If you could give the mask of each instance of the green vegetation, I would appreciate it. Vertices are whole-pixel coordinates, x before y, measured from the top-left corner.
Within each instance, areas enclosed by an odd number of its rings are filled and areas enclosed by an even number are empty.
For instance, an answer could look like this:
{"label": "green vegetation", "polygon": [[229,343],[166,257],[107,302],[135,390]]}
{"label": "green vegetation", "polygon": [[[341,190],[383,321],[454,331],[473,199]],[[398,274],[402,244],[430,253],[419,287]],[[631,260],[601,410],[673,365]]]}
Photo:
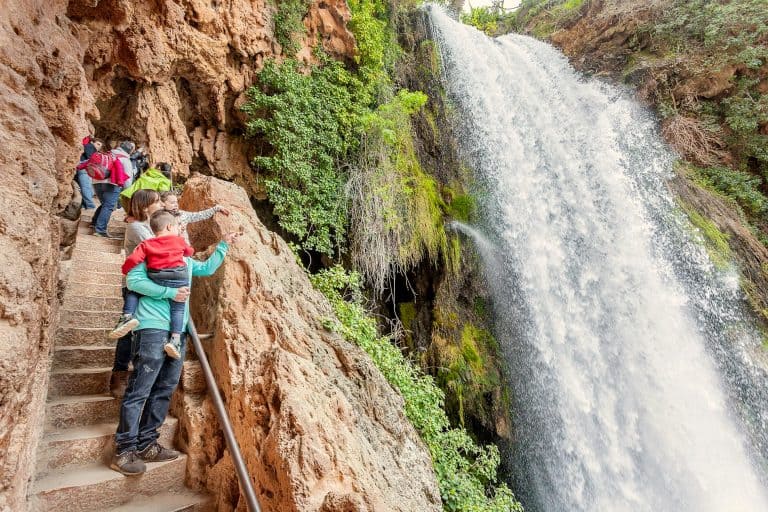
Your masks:
{"label": "green vegetation", "polygon": [[728,235],[721,232],[713,222],[700,214],[687,204],[681,203],[681,207],[688,217],[691,222],[699,231],[703,238],[703,242],[711,260],[717,268],[722,269],[726,268],[730,265],[731,259],[731,251],[728,242]]}
{"label": "green vegetation", "polygon": [[474,27],[490,36],[494,36],[502,34],[509,31],[509,28],[515,16],[490,6],[472,7],[469,13],[462,13],[460,17],[461,22]]}
{"label": "green vegetation", "polygon": [[[356,38],[358,49],[356,70],[350,70],[317,50],[319,65],[303,67],[290,58],[281,64],[269,61],[260,74],[257,85],[248,90],[249,101],[242,109],[250,115],[248,133],[269,145],[253,162],[264,175],[267,195],[281,226],[295,237],[300,247],[338,257],[349,248],[352,263],[378,292],[383,290],[391,273],[405,271],[426,257],[435,262],[449,250],[442,219],[446,208],[434,179],[424,172],[416,156],[410,117],[422,109],[428,98],[420,91],[396,90],[390,77],[401,53],[391,21],[393,7],[383,0],[353,0],[349,2],[352,16],[349,25]],[[292,0],[278,4],[276,31],[286,49],[302,29],[301,20],[307,8],[306,0]]]}
{"label": "green vegetation", "polygon": [[268,61],[259,76],[260,87],[251,87],[248,91],[249,100],[242,109],[251,116],[247,126],[250,135],[261,135],[273,149],[270,155],[255,157],[254,164],[267,173],[265,182],[268,196],[283,228],[300,239],[303,247],[330,254],[343,245],[347,224],[345,204],[340,200],[343,196],[345,178],[336,165],[353,150],[360,131],[359,119],[363,108],[355,98],[355,90],[362,87],[360,82],[337,61],[326,59],[321,66],[312,67],[309,74],[303,74],[297,61],[287,60],[281,66]]}
{"label": "green vegetation", "polygon": [[[496,446],[478,446],[463,428],[451,428],[443,406],[444,395],[430,376],[425,375],[412,363],[407,360],[396,346],[387,338],[379,335],[375,319],[367,313],[361,303],[361,275],[347,272],[337,265],[310,277],[314,286],[330,300],[338,319],[327,319],[325,325],[359,346],[369,354],[389,383],[399,391],[404,398],[405,413],[430,450],[445,509],[452,512],[514,512],[523,510],[505,484],[497,484],[497,469],[501,459]],[[477,361],[480,356],[477,346],[479,334],[468,330],[466,347],[463,342],[461,356],[469,367],[477,367]],[[344,300],[345,296],[351,297],[350,301]]]}
{"label": "green vegetation", "polygon": [[531,27],[532,34],[541,39],[545,39],[562,26],[575,20],[580,13],[585,0],[523,0],[514,15],[511,25],[515,30],[521,30],[527,27]]}
{"label": "green vegetation", "polygon": [[277,3],[276,10],[273,20],[275,37],[281,46],[285,55],[290,57],[294,56],[299,47],[297,39],[305,34],[306,31],[303,23],[303,19],[306,14],[310,4],[309,0],[283,0]]}

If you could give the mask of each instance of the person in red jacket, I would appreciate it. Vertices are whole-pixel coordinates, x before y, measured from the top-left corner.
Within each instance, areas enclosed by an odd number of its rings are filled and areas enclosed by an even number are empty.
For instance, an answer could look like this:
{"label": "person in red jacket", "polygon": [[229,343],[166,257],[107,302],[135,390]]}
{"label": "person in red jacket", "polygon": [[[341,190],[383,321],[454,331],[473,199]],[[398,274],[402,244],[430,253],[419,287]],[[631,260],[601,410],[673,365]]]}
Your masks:
{"label": "person in red jacket", "polygon": [[107,147],[103,147],[98,151],[92,154],[89,158],[78,165],[77,170],[85,170],[92,180],[94,190],[101,203],[93,214],[92,225],[94,229],[94,235],[101,237],[111,237],[106,230],[111,216],[117,204],[118,198],[123,186],[130,177],[127,173],[121,161],[112,154]]}
{"label": "person in red jacket", "polygon": [[[126,259],[122,267],[123,275],[142,262],[146,263],[148,277],[157,284],[172,288],[182,288],[190,285],[190,275],[183,257],[193,256],[194,251],[180,235],[180,227],[177,215],[166,210],[160,210],[151,215],[150,226],[155,236],[140,243]],[[170,301],[170,338],[164,347],[166,354],[175,359],[180,358],[180,337],[184,324],[185,302]],[[134,316],[141,295],[129,290],[125,298],[123,314],[114,330],[110,333],[109,337],[121,337],[140,324]]]}

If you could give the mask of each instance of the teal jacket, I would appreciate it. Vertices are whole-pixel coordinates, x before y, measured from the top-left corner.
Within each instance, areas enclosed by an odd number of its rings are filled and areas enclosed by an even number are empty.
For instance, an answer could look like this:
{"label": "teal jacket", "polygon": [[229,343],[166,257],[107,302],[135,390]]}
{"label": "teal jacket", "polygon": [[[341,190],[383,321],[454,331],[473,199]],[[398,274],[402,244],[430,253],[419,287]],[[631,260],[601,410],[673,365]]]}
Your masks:
{"label": "teal jacket", "polygon": [[[176,296],[177,289],[159,285],[150,280],[147,275],[145,263],[141,263],[128,272],[126,278],[127,288],[144,296],[140,300],[135,315],[140,323],[134,330],[153,329],[170,330],[170,305],[168,300]],[[213,275],[223,261],[228,249],[227,243],[222,241],[217,246],[212,255],[204,262],[197,261],[189,257],[185,259],[190,271],[190,288],[192,283],[191,276],[199,276],[203,277]],[[185,306],[184,322],[185,332],[189,316],[189,300]]]}

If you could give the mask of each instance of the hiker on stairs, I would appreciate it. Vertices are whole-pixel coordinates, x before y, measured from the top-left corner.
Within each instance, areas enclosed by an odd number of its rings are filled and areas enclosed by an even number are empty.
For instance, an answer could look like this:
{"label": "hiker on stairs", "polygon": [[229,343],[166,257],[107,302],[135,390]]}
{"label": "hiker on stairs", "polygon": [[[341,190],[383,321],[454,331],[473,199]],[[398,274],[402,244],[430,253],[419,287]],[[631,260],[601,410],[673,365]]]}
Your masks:
{"label": "hiker on stairs", "polygon": [[[75,179],[79,186],[81,191],[82,201],[81,207],[88,210],[96,208],[94,201],[94,195],[93,186],[90,178],[85,168],[76,170]],[[93,138],[89,135],[82,140],[83,146],[83,152],[80,158],[79,164],[86,162],[95,153],[101,150],[103,143],[100,139]]]}
{"label": "hiker on stairs", "polygon": [[[109,334],[109,338],[118,338],[112,372],[110,379],[110,393],[116,398],[122,397],[128,384],[132,337],[131,330],[137,326],[138,322],[131,315],[125,316],[125,305],[127,290],[124,277],[122,290],[124,303],[123,314],[114,330]],[[134,221],[129,223],[126,228],[124,243],[124,251],[126,256],[130,256],[140,243],[154,236],[149,225],[149,219],[153,213],[162,209],[163,204],[160,200],[160,194],[153,190],[138,190],[132,195],[130,209],[133,214]]]}
{"label": "hiker on stairs", "polygon": [[[182,368],[186,346],[185,332],[190,308],[185,307],[183,323],[184,327],[180,342],[180,359],[174,359],[166,356],[164,346],[169,336],[170,324],[170,310],[168,298],[181,302],[188,300],[192,283],[190,276],[189,287],[171,288],[156,284],[148,277],[146,264],[140,263],[127,274],[128,288],[142,295],[136,313],[139,324],[134,333],[133,371],[121,404],[118,428],[115,436],[116,450],[110,464],[111,468],[126,475],[137,475],[146,471],[145,463],[176,459],[178,452],[161,446],[157,441],[159,434],[158,429],[163,423],[167,415],[171,397],[178,383]],[[236,243],[238,234],[230,233],[219,243],[211,256],[203,263],[190,258],[184,259],[191,276],[210,276],[216,271],[223,261],[230,244]]]}
{"label": "hiker on stairs", "polygon": [[119,194],[123,186],[129,178],[122,162],[105,147],[102,147],[100,151],[96,152],[87,160],[77,166],[77,170],[85,170],[92,181],[94,190],[99,199],[100,204],[94,213],[92,223],[94,230],[94,235],[101,237],[108,237],[107,228],[111,215],[117,204]]}

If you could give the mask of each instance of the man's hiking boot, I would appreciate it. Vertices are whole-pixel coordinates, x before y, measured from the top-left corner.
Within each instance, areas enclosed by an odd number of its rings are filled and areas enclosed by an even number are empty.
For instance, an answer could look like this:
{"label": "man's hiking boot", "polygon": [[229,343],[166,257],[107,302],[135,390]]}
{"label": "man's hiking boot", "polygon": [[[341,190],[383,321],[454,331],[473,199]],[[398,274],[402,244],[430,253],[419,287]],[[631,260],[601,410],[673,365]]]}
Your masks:
{"label": "man's hiking boot", "polygon": [[128,380],[130,375],[130,371],[112,371],[110,378],[110,394],[117,399],[122,399],[125,393],[128,384]]}
{"label": "man's hiking boot", "polygon": [[164,346],[165,351],[168,356],[174,359],[179,359],[181,355],[180,352],[180,339],[179,335],[172,335],[169,340]]}
{"label": "man's hiking boot", "polygon": [[121,454],[114,453],[110,465],[111,468],[127,476],[140,475],[146,471],[146,466],[143,460],[138,455],[136,450],[129,450]]}
{"label": "man's hiking boot", "polygon": [[145,462],[158,462],[174,460],[178,458],[180,454],[178,451],[164,447],[156,441],[137,453],[138,457]]}
{"label": "man's hiking boot", "polygon": [[127,334],[141,323],[131,315],[123,314],[120,318],[116,326],[107,336],[110,339],[117,339]]}

